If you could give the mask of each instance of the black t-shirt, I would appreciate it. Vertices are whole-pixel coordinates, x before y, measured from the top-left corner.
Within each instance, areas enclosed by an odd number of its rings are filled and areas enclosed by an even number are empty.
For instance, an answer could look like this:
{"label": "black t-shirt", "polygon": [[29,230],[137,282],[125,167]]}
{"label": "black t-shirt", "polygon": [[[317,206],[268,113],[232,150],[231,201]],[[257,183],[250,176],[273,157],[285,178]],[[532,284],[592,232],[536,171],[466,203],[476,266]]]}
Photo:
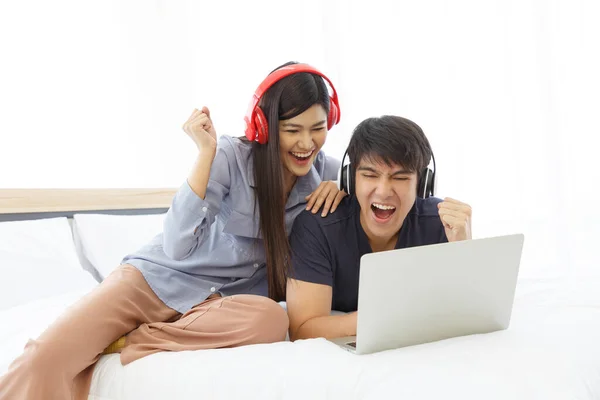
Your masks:
{"label": "black t-shirt", "polygon": [[[363,255],[373,252],[360,222],[360,205],[354,196],[346,196],[335,211],[322,218],[319,213],[313,214],[309,211],[302,212],[295,220],[292,230],[290,240],[292,251],[292,273],[291,278],[308,282],[328,285],[332,287],[332,309],[346,312],[357,311],[360,260]],[[402,225],[395,248],[396,249],[447,242],[447,238],[436,207],[442,200],[430,197],[426,199],[418,198]],[[387,279],[384,275],[380,279]]]}

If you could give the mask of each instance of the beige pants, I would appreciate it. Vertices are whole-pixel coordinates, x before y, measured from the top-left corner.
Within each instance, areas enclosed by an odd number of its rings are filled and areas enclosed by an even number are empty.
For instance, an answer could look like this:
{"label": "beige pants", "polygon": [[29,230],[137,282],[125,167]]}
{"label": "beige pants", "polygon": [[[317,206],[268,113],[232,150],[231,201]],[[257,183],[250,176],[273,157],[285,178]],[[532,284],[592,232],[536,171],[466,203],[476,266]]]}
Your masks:
{"label": "beige pants", "polygon": [[128,334],[125,345],[120,355],[122,364],[127,364],[135,360],[160,351],[175,351],[232,347],[250,344],[275,342],[285,340],[289,322],[285,310],[275,302],[265,297],[249,295],[238,295],[207,300],[183,315],[166,306],[153,292],[137,269],[129,265],[123,265],[116,270],[93,291],[71,307],[35,340],[30,340],[25,347],[23,354],[13,362],[6,374],[0,378],[0,400],[71,400],[87,399],[94,365],[105,348],[123,335]]}

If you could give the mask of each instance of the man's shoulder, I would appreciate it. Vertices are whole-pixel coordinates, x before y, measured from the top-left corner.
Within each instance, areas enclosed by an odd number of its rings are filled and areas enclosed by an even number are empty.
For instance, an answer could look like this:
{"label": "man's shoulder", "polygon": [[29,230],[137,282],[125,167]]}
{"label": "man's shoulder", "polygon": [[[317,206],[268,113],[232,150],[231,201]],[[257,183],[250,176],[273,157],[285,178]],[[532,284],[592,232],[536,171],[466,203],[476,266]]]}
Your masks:
{"label": "man's shoulder", "polygon": [[413,213],[418,217],[426,218],[433,217],[439,217],[438,204],[444,200],[436,197],[429,197],[425,199],[417,197],[413,211]]}
{"label": "man's shoulder", "polygon": [[440,218],[438,206],[443,200],[435,197],[431,197],[424,199],[418,197],[411,213],[411,221],[414,227],[410,231],[412,235],[418,235],[409,241],[414,244],[430,244],[446,242],[445,230]]}
{"label": "man's shoulder", "polygon": [[297,226],[299,225],[307,227],[320,227],[324,232],[336,230],[339,226],[345,226],[352,218],[356,212],[353,198],[350,196],[345,196],[341,201],[336,209],[333,213],[329,212],[325,217],[321,217],[321,210],[314,214],[311,211],[307,210],[302,211],[297,217],[294,225]]}

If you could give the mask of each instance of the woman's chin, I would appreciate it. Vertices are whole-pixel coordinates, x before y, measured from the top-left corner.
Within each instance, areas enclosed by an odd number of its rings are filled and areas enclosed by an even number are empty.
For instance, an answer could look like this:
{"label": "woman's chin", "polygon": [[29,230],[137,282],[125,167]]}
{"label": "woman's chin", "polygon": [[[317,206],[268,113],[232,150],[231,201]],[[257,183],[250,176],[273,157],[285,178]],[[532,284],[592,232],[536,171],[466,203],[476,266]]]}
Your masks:
{"label": "woman's chin", "polygon": [[313,163],[314,156],[309,158],[305,160],[297,160],[294,156],[288,155],[288,159],[286,163],[287,168],[293,175],[298,177],[307,175],[312,167]]}

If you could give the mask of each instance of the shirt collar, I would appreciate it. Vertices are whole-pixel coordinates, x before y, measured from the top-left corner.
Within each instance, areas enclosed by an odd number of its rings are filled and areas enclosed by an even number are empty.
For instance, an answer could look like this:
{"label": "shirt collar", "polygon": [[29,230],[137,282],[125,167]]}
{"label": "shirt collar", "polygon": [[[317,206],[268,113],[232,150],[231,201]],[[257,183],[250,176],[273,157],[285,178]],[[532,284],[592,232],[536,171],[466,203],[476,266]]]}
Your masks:
{"label": "shirt collar", "polygon": [[286,205],[286,209],[294,206],[301,203],[305,202],[305,197],[307,196],[316,190],[322,181],[314,166],[312,166],[308,173],[304,176],[298,177],[291,191]]}
{"label": "shirt collar", "polygon": [[[298,177],[291,191],[287,201],[286,208],[292,207],[305,201],[305,197],[316,190],[322,181],[316,169],[313,165],[309,171],[305,176]],[[254,161],[251,151],[247,161],[247,179],[249,186],[255,188],[256,184],[254,174]]]}

